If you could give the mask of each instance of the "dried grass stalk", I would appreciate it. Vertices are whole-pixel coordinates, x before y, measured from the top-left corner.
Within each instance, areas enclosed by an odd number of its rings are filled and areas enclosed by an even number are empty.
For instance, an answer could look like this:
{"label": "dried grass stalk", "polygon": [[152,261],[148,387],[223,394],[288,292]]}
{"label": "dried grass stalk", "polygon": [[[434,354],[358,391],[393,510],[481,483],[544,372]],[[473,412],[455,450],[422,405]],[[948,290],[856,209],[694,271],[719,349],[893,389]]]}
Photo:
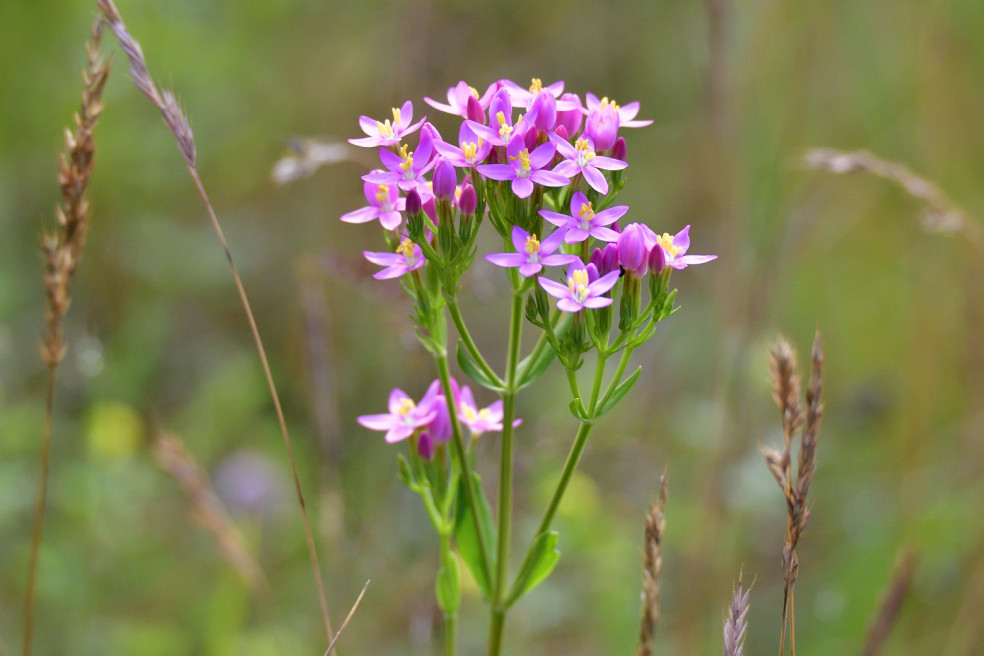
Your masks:
{"label": "dried grass stalk", "polygon": [[911,585],[913,576],[918,560],[916,553],[911,547],[905,551],[896,564],[890,584],[882,601],[877,615],[869,628],[865,645],[861,652],[862,656],[876,656],[880,653],[889,634],[894,626],[904,600]]}
{"label": "dried grass stalk", "polygon": [[25,598],[23,654],[27,656],[32,652],[36,599],[36,585],[46,503],[53,420],[54,393],[57,369],[66,352],[63,333],[63,319],[70,305],[69,285],[81,259],[89,227],[89,205],[86,194],[94,164],[94,146],[93,131],[103,108],[101,97],[109,72],[109,67],[100,55],[101,23],[96,21],[92,28],[90,41],[86,43],[87,65],[82,72],[83,88],[80,108],[74,117],[74,129],[65,129],[65,150],[59,158],[57,177],[62,199],[56,210],[56,227],[52,232],[42,231],[41,250],[44,264],[43,281],[47,303],[44,329],[39,349],[48,371],[48,382],[39,467],[40,471]]}
{"label": "dried grass stalk", "polygon": [[742,578],[740,574],[737,586],[733,591],[731,602],[723,629],[723,656],[742,656],[745,636],[747,628],[747,615],[749,607],[749,601],[751,588],[743,591]]}
{"label": "dried grass stalk", "polygon": [[261,569],[246,548],[244,538],[229,516],[224,505],[214,490],[206,474],[187,450],[179,438],[166,432],[160,432],[154,440],[153,453],[160,466],[178,482],[188,499],[192,516],[212,537],[222,556],[250,588],[259,588],[265,595],[269,589],[267,581]]}
{"label": "dried grass stalk", "polygon": [[642,600],[642,617],[637,652],[637,656],[651,656],[654,631],[659,618],[659,578],[662,567],[661,541],[665,528],[665,510],[667,495],[667,483],[665,474],[660,477],[659,493],[656,501],[652,503],[645,519]]}
{"label": "dried grass stalk", "polygon": [[[791,656],[795,656],[795,617],[794,588],[798,573],[798,559],[796,547],[810,516],[808,494],[816,464],[816,449],[823,409],[822,396],[823,354],[819,332],[812,347],[810,380],[804,405],[800,400],[800,382],[793,349],[785,339],[780,337],[771,355],[770,365],[774,399],[781,412],[784,445],[782,449],[764,448],[763,453],[767,465],[783,492],[787,509],[787,528],[782,555],[782,569],[784,584],[784,598],[779,650],[780,656],[785,652],[787,626]],[[792,440],[798,431],[800,435],[798,465],[794,474],[791,459]]]}
{"label": "dried grass stalk", "polygon": [[372,579],[366,581],[360,593],[338,630],[325,652],[324,656],[328,656],[333,651],[338,640],[344,631],[352,617],[357,609],[363,598]]}
{"label": "dried grass stalk", "polygon": [[806,152],[803,158],[803,165],[807,168],[837,174],[861,171],[888,180],[898,186],[907,194],[925,203],[922,219],[923,226],[927,231],[962,235],[980,251],[984,251],[984,229],[942,191],[938,185],[916,174],[904,165],[880,158],[865,150],[845,151],[829,148],[814,148]]}
{"label": "dried grass stalk", "polygon": [[320,566],[287,426],[266,353],[249,301],[220,224],[203,185],[196,167],[196,148],[189,121],[171,91],[160,91],[151,76],[139,44],[130,34],[112,0],[95,0],[98,6],[129,60],[129,69],[136,85],[161,112],[167,127],[174,137],[187,165],[189,172],[203,202],[230,266],[239,297],[247,319],[264,374],[287,452],[304,527],[306,540],[328,644],[332,642],[333,634]]}

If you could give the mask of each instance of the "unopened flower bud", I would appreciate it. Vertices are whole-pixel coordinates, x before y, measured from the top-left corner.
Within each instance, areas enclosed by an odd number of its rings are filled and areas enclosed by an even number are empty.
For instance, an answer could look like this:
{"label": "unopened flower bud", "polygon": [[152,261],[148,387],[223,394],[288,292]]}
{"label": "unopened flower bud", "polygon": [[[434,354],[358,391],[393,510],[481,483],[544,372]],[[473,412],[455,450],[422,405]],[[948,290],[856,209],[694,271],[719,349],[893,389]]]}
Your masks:
{"label": "unopened flower bud", "polygon": [[595,281],[599,278],[599,272],[597,268],[593,263],[589,263],[585,268],[588,278],[589,284]]}
{"label": "unopened flower bud", "polygon": [[465,183],[462,187],[460,196],[458,200],[458,207],[463,215],[474,215],[477,208],[477,195],[474,187],[470,183]]}
{"label": "unopened flower bud", "polygon": [[419,213],[422,205],[420,196],[417,190],[413,189],[407,194],[406,198],[405,209],[409,217]]}
{"label": "unopened flower bud", "polygon": [[430,461],[433,459],[435,450],[435,444],[433,439],[428,431],[422,431],[419,437],[417,445],[418,453],[423,460]]}
{"label": "unopened flower bud", "polygon": [[648,267],[651,274],[657,276],[662,272],[666,265],[665,253],[662,247],[657,243],[650,252],[648,260]]}
{"label": "unopened flower bud", "polygon": [[[568,137],[577,134],[581,128],[583,120],[583,116],[582,111],[578,108],[567,110],[557,110],[554,131],[557,132],[560,127],[564,127]],[[580,100],[576,94],[570,93],[565,93],[559,98],[563,101],[570,101],[581,105]]]}
{"label": "unopened flower bud", "polygon": [[454,167],[446,158],[440,157],[435,167],[432,182],[434,195],[440,200],[446,201],[454,198],[457,181],[457,175]]}
{"label": "unopened flower bud", "polygon": [[486,121],[485,111],[478,100],[473,96],[469,94],[466,106],[466,119],[485,125]]}
{"label": "unopened flower bud", "polygon": [[524,144],[526,149],[531,152],[537,147],[539,134],[536,129],[530,129],[525,133],[524,138]]}
{"label": "unopened flower bud", "polygon": [[600,248],[595,248],[590,256],[589,263],[593,265],[597,268],[600,273],[602,265],[602,252]]}
{"label": "unopened flower bud", "polygon": [[564,125],[558,125],[554,130],[555,134],[559,137],[566,141],[569,141],[569,137],[568,132]]}
{"label": "unopened flower bud", "polygon": [[616,141],[619,124],[618,114],[611,105],[607,104],[594,110],[588,115],[585,125],[584,134],[592,139],[596,152],[604,152],[610,150]]}
{"label": "unopened flower bud", "polygon": [[548,92],[542,92],[537,95],[532,104],[530,112],[534,114],[534,126],[541,132],[546,132],[552,129],[556,121],[557,113],[556,100],[552,93]]}
{"label": "unopened flower bud", "polygon": [[617,243],[619,263],[626,272],[637,278],[642,278],[647,272],[649,252],[645,242],[645,234],[640,223],[630,223],[623,231]]}
{"label": "unopened flower bud", "polygon": [[612,146],[611,157],[618,160],[625,161],[626,153],[626,143],[623,137],[619,136],[615,141],[614,145]]}
{"label": "unopened flower bud", "polygon": [[432,195],[427,201],[423,203],[422,208],[423,212],[433,221],[437,221],[435,198]]}

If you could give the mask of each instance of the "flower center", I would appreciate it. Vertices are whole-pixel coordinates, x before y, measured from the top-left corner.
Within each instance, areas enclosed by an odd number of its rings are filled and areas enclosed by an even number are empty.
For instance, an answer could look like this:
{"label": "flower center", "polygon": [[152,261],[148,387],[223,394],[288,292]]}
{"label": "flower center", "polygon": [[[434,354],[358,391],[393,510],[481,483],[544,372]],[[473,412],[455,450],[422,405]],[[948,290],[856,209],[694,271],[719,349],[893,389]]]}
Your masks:
{"label": "flower center", "polygon": [[476,88],[469,86],[469,90],[472,96],[473,96],[477,99],[481,99],[478,91]]}
{"label": "flower center", "polygon": [[577,153],[577,162],[578,166],[583,167],[592,159],[594,158],[596,154],[591,145],[586,139],[581,138],[576,141],[575,146]]}
{"label": "flower center", "polygon": [[583,303],[588,297],[588,274],[586,269],[581,268],[573,270],[568,280],[568,285],[574,300],[579,303]]}
{"label": "flower center", "polygon": [[512,131],[512,126],[507,123],[504,112],[500,111],[496,113],[496,120],[499,125],[499,133],[500,137],[503,141],[507,141]]}
{"label": "flower center", "polygon": [[478,142],[467,142],[462,144],[462,150],[465,160],[470,164],[474,163],[478,149],[481,144],[481,137]]}
{"label": "flower center", "polygon": [[610,100],[606,97],[603,97],[600,102],[600,106],[603,107],[606,105],[610,105],[616,112],[619,110],[619,106],[614,99]]}
{"label": "flower center", "polygon": [[412,171],[413,167],[413,152],[408,150],[408,145],[404,144],[400,149],[399,154],[403,158],[403,162],[399,165],[404,171],[404,178],[407,180],[412,180],[414,176]]}
{"label": "flower center", "polygon": [[383,122],[377,121],[377,128],[381,136],[389,138],[394,138],[394,130],[391,124],[389,118]]}
{"label": "flower center", "polygon": [[532,78],[531,85],[529,91],[534,94],[539,94],[542,90],[542,80],[539,78]]}
{"label": "flower center", "polygon": [[591,202],[586,202],[581,205],[582,206],[578,212],[579,224],[579,228],[586,231],[590,230],[592,221],[595,217],[595,213]]}
{"label": "flower center", "polygon": [[415,265],[417,261],[418,253],[416,246],[410,239],[404,238],[396,249],[396,253],[402,254],[408,267],[411,267]]}
{"label": "flower center", "polygon": [[663,233],[663,235],[657,237],[658,244],[662,247],[668,259],[674,259],[684,251],[682,247],[675,245],[673,241],[673,237],[668,233]]}
{"label": "flower center", "polygon": [[538,261],[538,254],[539,254],[541,245],[535,234],[528,236],[525,245],[525,251],[530,255],[529,261],[533,262]]}
{"label": "flower center", "polygon": [[384,184],[378,186],[376,198],[380,206],[385,206],[387,202],[389,195],[389,186]]}
{"label": "flower center", "polygon": [[515,156],[509,156],[509,159],[514,160],[518,160],[520,165],[520,170],[516,173],[520,177],[529,177],[531,170],[530,156],[527,149],[523,149]]}
{"label": "flower center", "polygon": [[404,398],[400,403],[397,409],[397,413],[404,418],[407,418],[410,413],[416,408],[415,404],[413,400],[408,398]]}
{"label": "flower center", "polygon": [[461,413],[463,420],[467,423],[473,423],[477,418],[477,413],[474,407],[464,404],[463,402],[460,406]]}

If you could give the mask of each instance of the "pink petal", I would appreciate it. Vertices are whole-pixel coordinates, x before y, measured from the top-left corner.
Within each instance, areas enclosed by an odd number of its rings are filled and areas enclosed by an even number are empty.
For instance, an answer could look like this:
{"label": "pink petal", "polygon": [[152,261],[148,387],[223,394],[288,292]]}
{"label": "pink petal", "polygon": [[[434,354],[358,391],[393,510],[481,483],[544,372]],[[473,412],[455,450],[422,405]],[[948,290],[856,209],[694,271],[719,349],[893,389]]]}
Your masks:
{"label": "pink petal", "polygon": [[581,171],[585,179],[591,187],[601,194],[604,195],[608,193],[609,186],[605,177],[595,168],[589,166],[581,169]]}
{"label": "pink petal", "polygon": [[523,199],[527,198],[532,194],[534,187],[533,182],[528,178],[517,178],[512,181],[511,187],[514,194],[519,198]]}
{"label": "pink petal", "polygon": [[375,219],[379,216],[378,208],[372,207],[364,207],[354,211],[343,214],[340,218],[341,221],[351,223],[363,223],[371,221]]}

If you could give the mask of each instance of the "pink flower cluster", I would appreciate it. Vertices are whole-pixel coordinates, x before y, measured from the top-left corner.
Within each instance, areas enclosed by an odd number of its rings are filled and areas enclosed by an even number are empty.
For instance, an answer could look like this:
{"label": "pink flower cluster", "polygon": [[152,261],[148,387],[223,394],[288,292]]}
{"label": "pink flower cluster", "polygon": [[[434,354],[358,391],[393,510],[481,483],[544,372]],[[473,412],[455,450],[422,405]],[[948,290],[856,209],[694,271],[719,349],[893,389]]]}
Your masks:
{"label": "pink flower cluster", "polygon": [[[484,255],[486,260],[501,267],[517,267],[524,278],[537,277],[544,291],[559,299],[558,308],[569,313],[611,304],[610,292],[623,274],[640,278],[650,271],[657,275],[666,267],[680,269],[716,258],[712,255],[689,255],[689,225],[674,236],[659,235],[643,223],[630,223],[621,229],[616,222],[629,212],[628,206],[610,204],[623,171],[627,166],[625,141],[619,130],[647,126],[653,121],[637,119],[639,102],[620,105],[609,99],[565,93],[563,81],[545,85],[536,78],[528,88],[506,79],[495,82],[482,93],[462,81],[447,91],[447,103],[425,98],[430,107],[462,118],[455,140],[447,141],[426,117],[414,122],[411,101],[392,111],[392,118],[381,121],[364,116],[358,121],[366,136],[349,140],[357,146],[378,147],[380,166],[363,176],[367,206],[342,215],[343,222],[361,223],[377,220],[390,235],[391,252],[365,252],[366,259],[385,268],[374,277],[392,279],[425,266],[430,244],[415,244],[408,233],[407,217],[422,210],[430,227],[437,225],[438,203],[446,203],[464,219],[483,218],[487,205],[512,194],[511,207],[527,207],[535,222],[508,216],[507,225],[496,224],[504,240],[511,241],[514,251]],[[568,265],[566,284],[543,278],[543,267]],[[570,214],[541,208],[546,197],[552,207],[566,211],[569,200]],[[593,241],[600,244],[588,262],[588,254]],[[418,133],[415,148],[405,138]]]}

